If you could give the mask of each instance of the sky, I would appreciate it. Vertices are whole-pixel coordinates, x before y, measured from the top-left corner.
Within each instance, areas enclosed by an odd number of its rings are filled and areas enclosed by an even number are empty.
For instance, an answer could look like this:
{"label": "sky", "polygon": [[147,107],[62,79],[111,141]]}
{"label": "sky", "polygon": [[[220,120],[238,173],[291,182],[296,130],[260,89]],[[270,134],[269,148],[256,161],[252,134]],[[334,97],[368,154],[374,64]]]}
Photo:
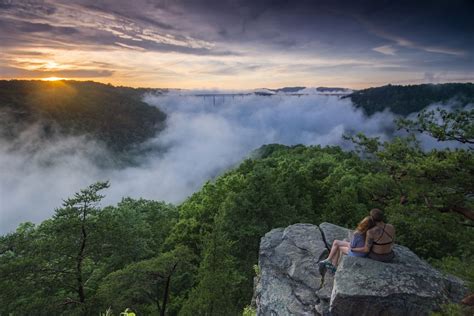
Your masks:
{"label": "sky", "polygon": [[37,79],[54,77],[81,80],[91,80],[125,86],[187,89],[208,88],[233,89],[276,88],[286,86],[336,86],[356,89],[387,84],[407,84],[474,81],[474,0],[428,1],[396,1],[376,0],[372,1],[312,0],[305,1],[257,0],[48,0],[0,0],[0,79]]}

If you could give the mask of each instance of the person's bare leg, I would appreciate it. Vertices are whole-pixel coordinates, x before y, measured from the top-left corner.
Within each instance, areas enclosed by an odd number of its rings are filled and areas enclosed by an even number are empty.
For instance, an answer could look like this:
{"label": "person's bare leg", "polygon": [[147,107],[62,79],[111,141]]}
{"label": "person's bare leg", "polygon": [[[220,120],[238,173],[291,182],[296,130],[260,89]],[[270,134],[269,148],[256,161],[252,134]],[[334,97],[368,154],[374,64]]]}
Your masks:
{"label": "person's bare leg", "polygon": [[339,246],[339,252],[338,250],[331,261],[334,266],[336,266],[338,264],[341,254],[348,254],[350,248],[347,246]]}
{"label": "person's bare leg", "polygon": [[339,244],[340,240],[334,240],[332,246],[330,250],[330,252],[327,258],[328,259],[332,261],[332,259],[337,252],[339,247]]}
{"label": "person's bare leg", "polygon": [[332,262],[333,257],[337,254],[338,254],[340,246],[341,247],[347,247],[347,249],[350,245],[350,243],[346,241],[336,240],[334,240],[330,253],[327,259],[331,260]]}
{"label": "person's bare leg", "polygon": [[347,255],[349,252],[350,248],[350,244],[347,246],[342,246],[341,245],[340,250],[342,253]]}

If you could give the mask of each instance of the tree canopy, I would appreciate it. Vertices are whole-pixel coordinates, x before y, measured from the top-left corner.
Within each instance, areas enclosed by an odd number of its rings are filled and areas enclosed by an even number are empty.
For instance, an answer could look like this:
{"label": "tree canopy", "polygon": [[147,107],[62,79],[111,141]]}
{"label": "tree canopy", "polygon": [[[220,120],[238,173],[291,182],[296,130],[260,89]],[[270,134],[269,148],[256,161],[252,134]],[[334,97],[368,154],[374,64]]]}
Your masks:
{"label": "tree canopy", "polygon": [[474,83],[447,83],[445,84],[432,84],[410,85],[403,86],[401,85],[388,85],[380,87],[364,89],[356,91],[345,97],[351,99],[356,106],[361,108],[369,115],[388,109],[393,113],[406,116],[411,113],[418,112],[430,105],[435,103],[442,104],[451,103],[462,107],[474,103]]}
{"label": "tree canopy", "polygon": [[107,85],[89,81],[56,81],[50,82],[44,81],[6,80],[0,80],[0,121],[3,126],[1,132],[3,137],[15,137],[22,131],[33,124],[40,124],[44,133],[44,137],[51,137],[55,132],[61,135],[88,135],[95,139],[103,142],[111,149],[117,152],[128,150],[132,147],[148,139],[164,128],[166,115],[157,108],[144,103],[141,99],[144,93],[153,91],[158,94],[158,90],[137,89]]}

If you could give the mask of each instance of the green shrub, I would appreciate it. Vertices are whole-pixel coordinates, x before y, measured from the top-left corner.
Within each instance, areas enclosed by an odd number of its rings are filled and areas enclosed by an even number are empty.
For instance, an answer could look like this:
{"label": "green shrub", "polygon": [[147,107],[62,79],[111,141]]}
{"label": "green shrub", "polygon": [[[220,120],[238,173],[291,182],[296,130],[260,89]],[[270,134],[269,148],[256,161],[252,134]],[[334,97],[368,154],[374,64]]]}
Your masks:
{"label": "green shrub", "polygon": [[242,316],[256,316],[256,311],[253,307],[249,306],[246,306],[243,311]]}

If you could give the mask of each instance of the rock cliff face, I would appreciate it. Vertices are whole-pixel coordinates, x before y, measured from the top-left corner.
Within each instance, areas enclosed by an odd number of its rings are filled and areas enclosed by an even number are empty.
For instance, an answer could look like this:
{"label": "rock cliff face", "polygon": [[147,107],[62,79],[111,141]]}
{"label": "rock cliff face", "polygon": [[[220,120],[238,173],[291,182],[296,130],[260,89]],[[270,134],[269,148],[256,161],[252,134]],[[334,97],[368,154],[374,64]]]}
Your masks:
{"label": "rock cliff face", "polygon": [[261,240],[259,258],[260,276],[256,279],[255,294],[255,303],[257,307],[257,315],[270,315],[274,316],[291,315],[385,315],[428,315],[430,311],[438,309],[441,304],[449,302],[459,302],[467,290],[460,280],[440,273],[418,257],[406,247],[395,245],[396,259],[391,263],[382,263],[370,259],[344,256],[334,276],[318,269],[318,262],[327,256],[328,250],[334,239],[348,238],[349,230],[329,223],[323,223],[319,227],[311,224],[296,224],[288,227],[275,229],[266,234]]}

